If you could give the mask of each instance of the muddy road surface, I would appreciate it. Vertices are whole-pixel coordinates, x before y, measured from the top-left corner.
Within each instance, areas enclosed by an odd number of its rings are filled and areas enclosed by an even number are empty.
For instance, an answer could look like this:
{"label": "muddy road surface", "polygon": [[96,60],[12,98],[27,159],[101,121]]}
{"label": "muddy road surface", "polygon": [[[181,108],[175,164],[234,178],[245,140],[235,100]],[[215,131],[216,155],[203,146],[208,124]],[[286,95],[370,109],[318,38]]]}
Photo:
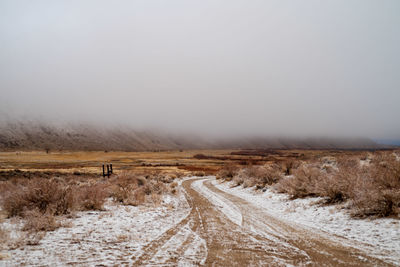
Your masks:
{"label": "muddy road surface", "polygon": [[243,199],[217,189],[211,182],[210,178],[185,180],[182,186],[191,209],[190,214],[179,223],[171,228],[157,239],[148,244],[139,258],[135,261],[135,265],[174,266],[202,265],[207,266],[361,266],[392,266],[380,260],[367,255],[348,240],[343,240],[343,242],[326,234],[301,227],[295,223],[286,222],[271,216],[266,208],[258,207]]}

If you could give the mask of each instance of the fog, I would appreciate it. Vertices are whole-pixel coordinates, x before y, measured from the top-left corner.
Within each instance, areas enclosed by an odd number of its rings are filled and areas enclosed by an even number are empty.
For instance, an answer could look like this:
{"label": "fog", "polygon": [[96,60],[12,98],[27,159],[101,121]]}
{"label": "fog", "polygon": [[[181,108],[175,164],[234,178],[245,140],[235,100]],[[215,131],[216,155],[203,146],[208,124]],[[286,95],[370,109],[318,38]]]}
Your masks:
{"label": "fog", "polygon": [[2,0],[0,4],[0,113],[3,119],[37,119],[56,122],[80,122],[124,124],[134,128],[155,128],[175,132],[194,132],[198,134],[220,135],[351,136],[400,139],[400,1],[337,0],[325,1],[246,1],[224,0],[186,1],[169,0],[117,1],[28,1]]}

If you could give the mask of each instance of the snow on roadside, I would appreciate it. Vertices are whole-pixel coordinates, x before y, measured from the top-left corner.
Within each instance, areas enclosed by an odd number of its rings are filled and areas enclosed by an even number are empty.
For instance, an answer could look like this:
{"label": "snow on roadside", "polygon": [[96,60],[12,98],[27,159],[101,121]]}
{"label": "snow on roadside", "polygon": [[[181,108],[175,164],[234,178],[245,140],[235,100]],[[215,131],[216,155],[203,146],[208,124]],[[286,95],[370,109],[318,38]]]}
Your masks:
{"label": "snow on roadside", "polygon": [[388,218],[368,220],[352,219],[346,212],[334,206],[325,206],[315,205],[316,202],[320,201],[320,198],[313,198],[289,200],[287,195],[274,193],[269,188],[265,192],[257,191],[253,188],[234,187],[229,183],[220,183],[215,178],[212,182],[218,189],[242,198],[257,206],[262,208],[272,215],[289,222],[293,222],[334,235],[359,242],[364,244],[361,249],[368,251],[371,255],[396,264],[400,261],[400,220]]}
{"label": "snow on roadside", "polygon": [[124,206],[116,204],[109,200],[105,206],[105,211],[78,212],[75,219],[68,219],[73,225],[68,228],[60,228],[53,232],[48,232],[37,246],[24,246],[14,250],[5,251],[9,256],[7,260],[0,261],[1,266],[16,266],[25,265],[34,266],[41,265],[56,266],[72,264],[86,266],[124,264],[132,265],[141,254],[144,246],[184,219],[190,212],[190,208],[183,194],[179,192],[178,196],[165,195],[161,205],[157,206],[150,204],[139,206]]}
{"label": "snow on roadside", "polygon": [[242,215],[239,209],[230,201],[216,194],[210,190],[206,187],[205,187],[203,183],[206,178],[194,182],[191,184],[192,188],[201,194],[205,197],[222,212],[228,217],[231,221],[240,226],[242,225]]}

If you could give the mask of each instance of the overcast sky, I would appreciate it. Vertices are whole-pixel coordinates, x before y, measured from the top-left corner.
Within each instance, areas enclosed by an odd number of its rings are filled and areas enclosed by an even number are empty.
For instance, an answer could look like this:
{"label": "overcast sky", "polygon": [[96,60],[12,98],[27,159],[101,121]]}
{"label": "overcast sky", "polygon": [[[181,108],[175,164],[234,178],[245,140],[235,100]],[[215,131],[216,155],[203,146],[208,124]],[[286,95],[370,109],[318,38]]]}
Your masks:
{"label": "overcast sky", "polygon": [[286,1],[226,0],[178,1],[174,0],[110,1],[36,1],[0,0],[0,110],[4,117],[42,118],[46,120],[102,122],[109,120],[139,128],[153,127],[213,134],[224,134],[316,136],[350,135],[377,138],[400,138],[400,0],[376,0]]}

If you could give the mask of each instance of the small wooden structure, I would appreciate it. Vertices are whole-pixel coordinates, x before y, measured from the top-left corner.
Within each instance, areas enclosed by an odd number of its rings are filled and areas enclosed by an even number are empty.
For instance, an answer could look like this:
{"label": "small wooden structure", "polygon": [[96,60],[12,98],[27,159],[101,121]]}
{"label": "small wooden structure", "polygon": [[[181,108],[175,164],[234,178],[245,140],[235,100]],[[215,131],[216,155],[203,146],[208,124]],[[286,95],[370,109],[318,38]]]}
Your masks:
{"label": "small wooden structure", "polygon": [[102,165],[103,177],[108,176],[106,177],[110,177],[111,174],[113,174],[113,168],[111,162],[110,164],[104,165],[104,164]]}

